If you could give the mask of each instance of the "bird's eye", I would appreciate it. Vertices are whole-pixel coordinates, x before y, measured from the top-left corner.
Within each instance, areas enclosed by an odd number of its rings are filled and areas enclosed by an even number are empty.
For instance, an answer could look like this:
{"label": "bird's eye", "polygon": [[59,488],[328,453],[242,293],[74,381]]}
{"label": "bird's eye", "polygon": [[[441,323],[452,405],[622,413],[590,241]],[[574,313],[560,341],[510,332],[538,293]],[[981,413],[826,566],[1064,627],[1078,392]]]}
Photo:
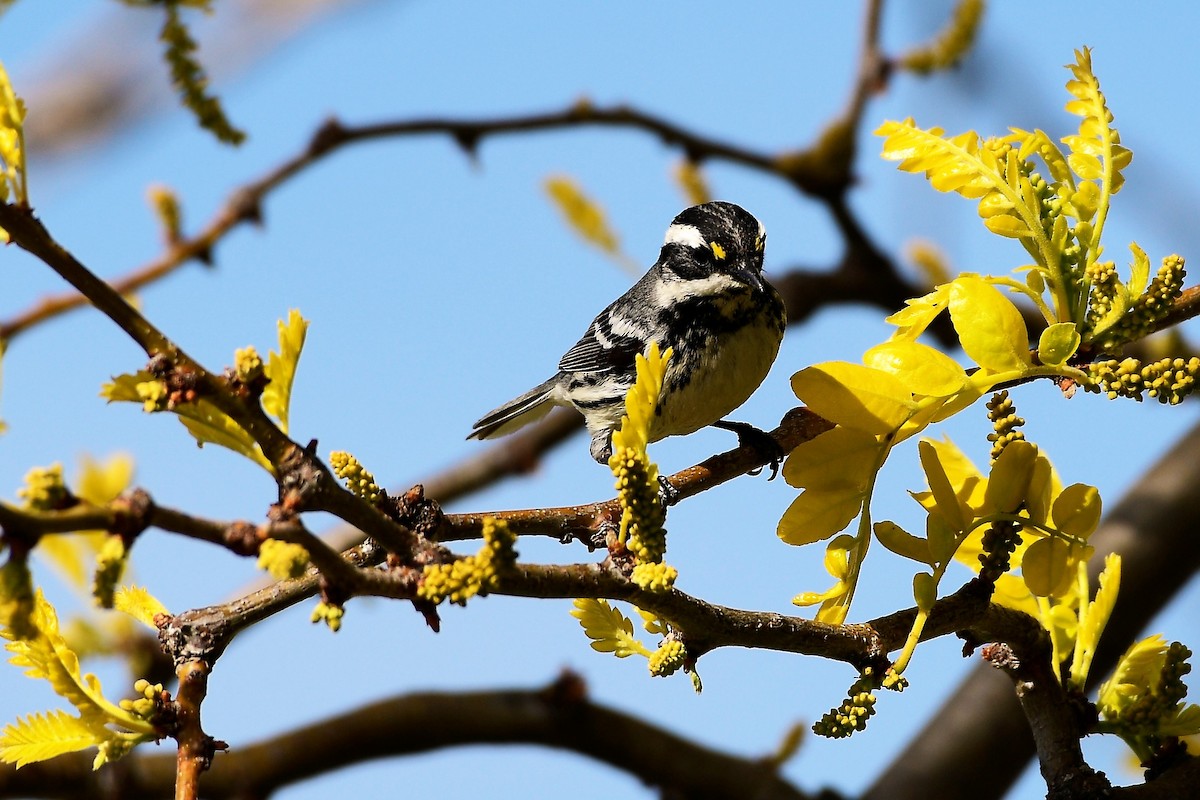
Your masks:
{"label": "bird's eye", "polygon": [[721,245],[713,241],[710,245],[713,255],[718,260],[724,260],[726,257],[726,251]]}

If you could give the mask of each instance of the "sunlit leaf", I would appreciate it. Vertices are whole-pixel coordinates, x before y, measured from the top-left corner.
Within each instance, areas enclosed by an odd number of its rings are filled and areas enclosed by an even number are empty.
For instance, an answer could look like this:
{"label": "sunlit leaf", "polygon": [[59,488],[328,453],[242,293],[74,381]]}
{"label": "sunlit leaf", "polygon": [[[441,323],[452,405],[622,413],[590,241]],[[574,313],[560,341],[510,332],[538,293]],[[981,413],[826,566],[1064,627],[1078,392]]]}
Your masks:
{"label": "sunlit leaf", "polygon": [[949,309],[954,326],[964,350],[970,358],[987,371],[999,373],[1025,369],[1031,365],[1027,330],[1021,313],[1011,301],[993,286],[976,276],[960,276],[950,286]]}
{"label": "sunlit leaf", "polygon": [[1070,546],[1060,539],[1052,537],[1039,538],[1028,546],[1022,560],[1022,575],[1027,586],[1032,594],[1042,597],[1047,597],[1060,592],[1073,577],[1073,565],[1070,559]]}
{"label": "sunlit leaf", "polygon": [[910,393],[895,376],[880,370],[846,362],[827,362],[803,369],[792,377],[792,387],[797,396],[815,413],[839,425],[873,434],[888,433],[898,428],[916,408]]}
{"label": "sunlit leaf", "polygon": [[1086,540],[1098,526],[1102,512],[1102,500],[1096,487],[1080,483],[1076,483],[1065,488],[1054,501],[1051,516],[1056,528],[1066,534]]}
{"label": "sunlit leaf", "polygon": [[1011,513],[1017,511],[1028,495],[1034,464],[1038,454],[1038,448],[1030,442],[1017,440],[1009,442],[994,463],[989,475],[985,497],[986,508],[1004,513]]}
{"label": "sunlit leaf", "polygon": [[286,434],[289,429],[290,397],[297,367],[306,336],[308,321],[303,318],[298,310],[291,309],[286,321],[280,320],[277,324],[278,330],[279,352],[271,351],[264,369],[265,375],[270,381],[263,390],[261,400],[264,409],[277,420],[281,430]]}
{"label": "sunlit leaf", "polygon": [[778,523],[777,534],[785,543],[801,546],[825,539],[845,529],[860,511],[864,495],[862,490],[850,486],[823,490],[808,489],[794,499]]}
{"label": "sunlit leaf", "polygon": [[1064,364],[1078,349],[1081,342],[1081,338],[1074,323],[1064,322],[1050,325],[1044,329],[1040,337],[1038,347],[1038,359],[1044,364],[1051,366],[1058,366]]}
{"label": "sunlit leaf", "polygon": [[933,348],[915,341],[892,340],[872,347],[864,355],[863,361],[867,366],[894,374],[912,394],[934,397],[946,397],[962,389],[968,378],[963,368],[950,357]]}
{"label": "sunlit leaf", "polygon": [[796,447],[789,455],[783,466],[782,473],[788,484],[797,488],[823,489],[841,487],[865,488],[878,462],[881,446],[876,437],[863,431],[840,427],[836,427]]}
{"label": "sunlit leaf", "polygon": [[899,556],[930,565],[932,559],[928,541],[909,533],[892,521],[883,521],[873,524],[873,530],[876,538],[885,548]]}

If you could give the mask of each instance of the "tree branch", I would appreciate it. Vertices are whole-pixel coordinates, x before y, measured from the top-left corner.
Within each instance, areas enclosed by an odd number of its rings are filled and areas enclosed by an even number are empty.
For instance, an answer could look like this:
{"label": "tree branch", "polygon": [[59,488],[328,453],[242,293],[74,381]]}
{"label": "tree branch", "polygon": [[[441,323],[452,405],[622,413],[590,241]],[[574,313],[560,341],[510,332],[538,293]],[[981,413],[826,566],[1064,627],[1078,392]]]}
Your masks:
{"label": "tree branch", "polygon": [[[660,789],[664,796],[699,798],[756,798],[760,800],[805,800],[808,796],[783,779],[766,759],[746,758],[707,748],[636,717],[589,701],[583,681],[568,672],[544,689],[412,694],[380,701],[217,756],[213,768],[200,779],[203,797],[224,800],[252,797],[265,798],[285,786],[371,760],[476,744],[533,744],[577,753],[613,767]],[[18,769],[0,764],[0,797],[52,797],[64,800],[90,800],[103,795],[152,799],[172,797],[173,757],[137,752],[100,772],[91,772],[89,755],[77,753]]]}

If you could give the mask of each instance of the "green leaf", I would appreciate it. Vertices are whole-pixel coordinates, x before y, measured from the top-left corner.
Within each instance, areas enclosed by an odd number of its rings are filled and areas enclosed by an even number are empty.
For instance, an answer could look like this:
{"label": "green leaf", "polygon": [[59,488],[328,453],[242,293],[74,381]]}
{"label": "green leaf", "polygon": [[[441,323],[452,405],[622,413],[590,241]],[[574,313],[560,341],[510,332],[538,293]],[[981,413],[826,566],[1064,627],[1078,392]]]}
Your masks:
{"label": "green leaf", "polygon": [[789,455],[783,466],[782,473],[788,484],[796,488],[824,489],[840,487],[851,487],[861,490],[865,489],[876,467],[882,446],[874,435],[850,428],[836,427],[796,447]]}
{"label": "green leaf", "polygon": [[876,538],[885,548],[901,557],[927,564],[931,564],[932,560],[928,541],[909,533],[892,521],[882,521],[874,524],[873,529]]}
{"label": "green leaf", "polygon": [[1022,558],[1022,576],[1030,592],[1036,596],[1046,597],[1059,593],[1070,583],[1074,573],[1073,567],[1070,561],[1070,546],[1061,539],[1051,537],[1039,538],[1028,546]]}
{"label": "green leaf", "polygon": [[297,366],[304,345],[308,324],[297,309],[291,309],[286,322],[281,320],[277,323],[279,344],[279,352],[271,351],[264,369],[266,375],[270,380],[262,394],[262,404],[264,409],[277,420],[282,431],[288,434],[290,398]]}
{"label": "green leaf", "polygon": [[988,372],[999,373],[1022,370],[1031,366],[1027,331],[1021,313],[1013,303],[997,289],[977,276],[961,276],[950,284],[950,314],[961,343],[968,356]]}
{"label": "green leaf", "polygon": [[1076,483],[1065,488],[1054,501],[1051,516],[1056,528],[1063,533],[1085,540],[1094,532],[1098,525],[1102,514],[1102,500],[1096,487],[1080,483]]}
{"label": "green leaf", "polygon": [[1053,324],[1044,329],[1039,339],[1038,352],[1038,358],[1044,364],[1050,366],[1059,366],[1064,364],[1078,349],[1081,342],[1081,338],[1074,323],[1067,322]]}
{"label": "green leaf", "polygon": [[844,487],[820,490],[808,489],[795,498],[778,523],[777,534],[785,543],[800,546],[826,539],[845,529],[859,513],[865,495],[863,491],[852,487]]}
{"label": "green leaf", "polygon": [[792,377],[792,387],[797,396],[815,413],[836,424],[876,435],[889,433],[897,429],[917,409],[910,393],[897,377],[880,370],[846,362],[827,362],[803,369]]}
{"label": "green leaf", "polygon": [[922,572],[914,574],[913,581],[913,595],[919,610],[928,613],[933,607],[937,598],[937,581],[933,575]]}
{"label": "green leaf", "polygon": [[5,726],[0,735],[0,761],[15,765],[18,769],[27,764],[48,760],[67,753],[74,752],[97,746],[113,735],[102,726],[92,725],[62,710],[54,710],[46,713],[33,713]]}
{"label": "green leaf", "polygon": [[864,355],[864,362],[867,366],[893,374],[914,394],[932,397],[946,397],[960,391],[967,381],[966,372],[955,360],[931,347],[914,341],[902,340],[891,340],[871,348]]}

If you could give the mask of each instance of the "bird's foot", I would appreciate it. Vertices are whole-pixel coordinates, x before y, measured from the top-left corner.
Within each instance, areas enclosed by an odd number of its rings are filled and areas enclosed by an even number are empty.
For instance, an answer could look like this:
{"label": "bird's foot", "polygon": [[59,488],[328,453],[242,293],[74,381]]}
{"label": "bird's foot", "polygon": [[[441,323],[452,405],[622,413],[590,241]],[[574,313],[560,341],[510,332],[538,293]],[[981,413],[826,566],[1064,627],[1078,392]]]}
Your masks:
{"label": "bird's foot", "polygon": [[[747,423],[732,421],[720,420],[712,426],[733,432],[737,435],[740,447],[753,447],[767,462],[764,466],[769,466],[771,471],[768,481],[775,479],[786,453],[777,441],[769,433]],[[748,473],[754,475],[760,474],[763,468],[761,465]]]}

